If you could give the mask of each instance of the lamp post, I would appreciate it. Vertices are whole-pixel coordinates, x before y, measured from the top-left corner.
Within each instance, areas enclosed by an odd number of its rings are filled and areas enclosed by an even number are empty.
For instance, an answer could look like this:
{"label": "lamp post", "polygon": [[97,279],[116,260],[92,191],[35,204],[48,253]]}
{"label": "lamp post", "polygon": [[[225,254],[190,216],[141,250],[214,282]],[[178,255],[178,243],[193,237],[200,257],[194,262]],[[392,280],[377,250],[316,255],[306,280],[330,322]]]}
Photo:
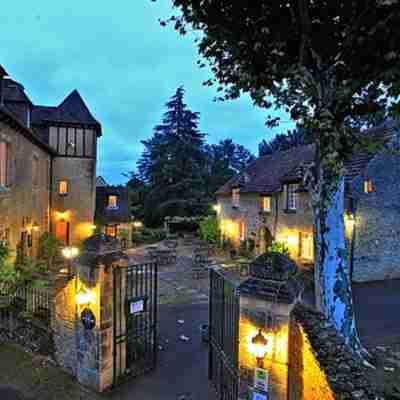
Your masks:
{"label": "lamp post", "polygon": [[267,352],[267,348],[268,342],[267,338],[262,334],[262,330],[260,328],[259,331],[257,335],[253,337],[251,341],[252,345],[252,351],[255,356],[257,360],[257,365],[259,368],[263,368],[263,361],[265,356]]}
{"label": "lamp post", "polygon": [[[62,249],[62,253],[63,257],[67,260],[68,264],[67,271],[68,274],[71,274],[72,269],[72,265],[73,261],[79,254],[79,250],[77,247],[71,246],[67,246]],[[63,270],[60,271],[63,272]]]}

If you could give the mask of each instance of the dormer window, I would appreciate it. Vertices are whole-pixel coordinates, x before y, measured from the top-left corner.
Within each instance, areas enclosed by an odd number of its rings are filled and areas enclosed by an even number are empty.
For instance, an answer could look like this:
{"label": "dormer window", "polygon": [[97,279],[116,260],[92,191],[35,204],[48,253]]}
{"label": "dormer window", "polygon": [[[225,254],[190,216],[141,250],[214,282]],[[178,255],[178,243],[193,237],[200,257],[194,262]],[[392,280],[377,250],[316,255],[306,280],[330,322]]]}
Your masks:
{"label": "dormer window", "polygon": [[60,180],[58,186],[58,193],[60,196],[64,196],[68,195],[69,188],[68,187],[68,181],[66,180]]}
{"label": "dormer window", "polygon": [[374,190],[373,184],[371,179],[368,179],[364,181],[364,193],[366,193],[368,194],[373,192]]}
{"label": "dormer window", "polygon": [[109,195],[108,197],[107,208],[110,209],[117,209],[118,207],[118,196],[116,195]]}
{"label": "dormer window", "polygon": [[298,187],[298,184],[289,184],[286,186],[287,190],[287,210],[294,211],[297,209],[298,205],[298,195],[297,191]]}
{"label": "dormer window", "polygon": [[235,188],[233,189],[232,190],[232,206],[238,208],[240,204],[240,190],[239,188]]}
{"label": "dormer window", "polygon": [[261,206],[262,212],[266,212],[267,213],[271,212],[271,197],[269,196],[262,196],[261,199]]}

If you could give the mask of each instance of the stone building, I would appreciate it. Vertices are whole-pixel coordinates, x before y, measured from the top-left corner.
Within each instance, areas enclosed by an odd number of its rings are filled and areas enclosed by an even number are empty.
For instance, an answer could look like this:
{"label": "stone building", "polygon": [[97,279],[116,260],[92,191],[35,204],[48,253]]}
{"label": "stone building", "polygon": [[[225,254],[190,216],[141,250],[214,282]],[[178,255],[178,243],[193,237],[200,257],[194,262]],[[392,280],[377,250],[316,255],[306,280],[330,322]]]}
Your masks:
{"label": "stone building", "polygon": [[132,241],[132,233],[133,223],[130,210],[129,195],[127,188],[123,186],[109,186],[103,177],[97,177],[96,201],[95,222],[97,227],[108,236],[117,237],[122,241],[124,247],[130,246]]}
{"label": "stone building", "polygon": [[[313,218],[309,194],[302,184],[305,167],[314,159],[314,146],[309,145],[297,147],[287,151],[261,157],[254,162],[241,173],[233,178],[217,191],[218,215],[223,237],[228,238],[237,246],[243,241],[254,240],[258,254],[263,253],[273,241],[283,242],[288,247],[291,257],[302,267],[313,267],[314,255]],[[399,146],[399,134],[393,120],[365,133],[383,139],[386,147],[376,154],[357,154],[346,164],[346,213],[345,217],[351,273],[353,281],[369,281],[400,278],[400,185],[400,154],[397,150]]]}
{"label": "stone building", "polygon": [[94,226],[96,165],[97,153],[97,141],[101,134],[101,125],[92,115],[78,92],[74,90],[59,106],[47,106],[35,105],[26,94],[22,85],[9,77],[5,69],[0,66],[0,240],[7,242],[14,251],[19,244],[26,254],[36,256],[38,239],[43,232],[51,231],[66,245],[76,244],[92,234]]}

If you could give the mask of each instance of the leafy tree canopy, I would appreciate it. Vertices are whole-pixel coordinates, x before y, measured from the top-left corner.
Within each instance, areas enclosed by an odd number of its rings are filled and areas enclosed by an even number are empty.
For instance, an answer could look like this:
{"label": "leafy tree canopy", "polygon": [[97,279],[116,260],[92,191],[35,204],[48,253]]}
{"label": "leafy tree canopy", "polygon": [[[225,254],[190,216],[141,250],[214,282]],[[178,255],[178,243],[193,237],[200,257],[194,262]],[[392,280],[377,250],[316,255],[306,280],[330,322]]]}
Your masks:
{"label": "leafy tree canopy", "polygon": [[259,145],[259,156],[263,156],[268,154],[272,154],[276,152],[281,151],[287,150],[293,147],[304,145],[310,143],[310,139],[307,135],[303,127],[297,126],[295,130],[290,130],[285,134],[277,134],[273,139],[269,141],[263,140]]}

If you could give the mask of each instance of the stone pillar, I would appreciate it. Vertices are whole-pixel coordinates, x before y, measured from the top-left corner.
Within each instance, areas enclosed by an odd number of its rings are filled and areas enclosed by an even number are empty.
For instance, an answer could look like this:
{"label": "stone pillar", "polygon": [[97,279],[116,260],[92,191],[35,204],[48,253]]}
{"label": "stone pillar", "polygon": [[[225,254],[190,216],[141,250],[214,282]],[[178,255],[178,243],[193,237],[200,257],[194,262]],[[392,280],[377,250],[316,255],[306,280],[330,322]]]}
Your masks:
{"label": "stone pillar", "polygon": [[[297,276],[297,269],[294,263],[285,257],[277,254],[270,254],[268,259],[263,259],[263,264],[253,263],[250,267],[250,277],[239,286],[240,302],[239,343],[239,362],[240,376],[239,399],[246,399],[251,398],[254,391],[259,393],[269,400],[286,400],[288,395],[288,372],[289,330],[291,313],[300,296],[301,288]],[[255,356],[253,340],[260,331],[262,335],[266,340],[266,353],[263,359],[259,359]],[[255,386],[255,373],[257,368],[266,371],[268,375],[268,384],[266,390],[258,390]]]}
{"label": "stone pillar", "polygon": [[75,265],[76,275],[65,287],[60,290],[56,296],[54,317],[52,323],[55,333],[56,358],[61,367],[76,377],[80,383],[100,392],[112,386],[114,377],[114,325],[114,305],[113,268],[124,260],[118,242],[103,235],[97,235],[84,242],[84,250],[82,256],[77,260]]}

